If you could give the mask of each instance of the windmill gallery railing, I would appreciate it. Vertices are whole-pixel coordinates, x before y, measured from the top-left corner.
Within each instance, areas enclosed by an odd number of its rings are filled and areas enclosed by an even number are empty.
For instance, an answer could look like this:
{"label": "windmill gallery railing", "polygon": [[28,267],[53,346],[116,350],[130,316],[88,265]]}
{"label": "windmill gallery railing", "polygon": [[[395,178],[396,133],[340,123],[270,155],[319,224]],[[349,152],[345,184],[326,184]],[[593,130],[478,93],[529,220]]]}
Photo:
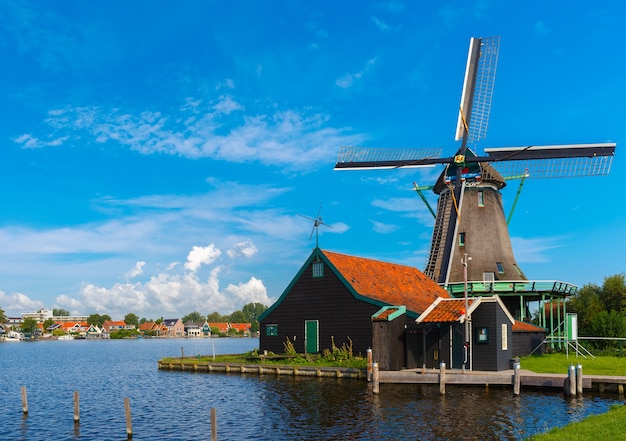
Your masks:
{"label": "windmill gallery railing", "polygon": [[[527,280],[499,281],[468,281],[467,284],[468,295],[501,294],[513,293],[518,294],[528,293],[539,294],[560,294],[564,296],[574,295],[579,287],[569,283],[553,280],[539,280],[531,281]],[[463,281],[458,283],[450,283],[444,287],[453,297],[463,296],[466,284]]]}

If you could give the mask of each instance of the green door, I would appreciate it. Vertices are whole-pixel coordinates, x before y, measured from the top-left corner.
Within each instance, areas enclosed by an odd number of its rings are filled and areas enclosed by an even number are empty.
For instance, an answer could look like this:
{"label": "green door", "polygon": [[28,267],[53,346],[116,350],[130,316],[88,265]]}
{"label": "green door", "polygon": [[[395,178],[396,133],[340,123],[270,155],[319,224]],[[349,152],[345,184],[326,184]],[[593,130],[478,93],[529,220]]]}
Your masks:
{"label": "green door", "polygon": [[305,320],[305,353],[319,353],[319,320]]}

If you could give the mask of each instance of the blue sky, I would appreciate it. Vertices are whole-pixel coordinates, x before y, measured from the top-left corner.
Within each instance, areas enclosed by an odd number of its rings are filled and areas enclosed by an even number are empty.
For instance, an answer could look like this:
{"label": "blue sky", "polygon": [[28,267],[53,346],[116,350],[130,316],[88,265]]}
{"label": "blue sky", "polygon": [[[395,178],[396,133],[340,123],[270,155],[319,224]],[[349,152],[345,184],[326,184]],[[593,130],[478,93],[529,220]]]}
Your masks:
{"label": "blue sky", "polygon": [[[107,313],[117,319],[129,312],[148,318],[180,316],[192,311],[229,313],[250,302],[272,303],[284,291],[315,245],[311,222],[300,215],[315,217],[319,208],[328,227],[319,228],[320,248],[424,268],[434,220],[411,186],[432,183],[440,170],[332,171],[340,146],[440,148],[449,155],[455,151],[454,133],[470,36],[501,36],[500,53],[488,132],[479,147],[618,142],[611,175],[600,177],[526,181],[510,227],[515,256],[528,278],[563,280],[574,284],[601,283],[604,277],[625,272],[625,210],[621,195],[624,163],[620,142],[624,138],[626,41],[622,30],[626,12],[621,2],[525,2],[524,6],[501,1],[423,2],[397,1],[180,1],[45,2],[0,1],[0,35],[2,110],[0,171],[2,206],[0,213],[0,305],[10,316],[41,308],[64,308],[78,314]],[[504,188],[505,210],[509,211],[518,185]]]}

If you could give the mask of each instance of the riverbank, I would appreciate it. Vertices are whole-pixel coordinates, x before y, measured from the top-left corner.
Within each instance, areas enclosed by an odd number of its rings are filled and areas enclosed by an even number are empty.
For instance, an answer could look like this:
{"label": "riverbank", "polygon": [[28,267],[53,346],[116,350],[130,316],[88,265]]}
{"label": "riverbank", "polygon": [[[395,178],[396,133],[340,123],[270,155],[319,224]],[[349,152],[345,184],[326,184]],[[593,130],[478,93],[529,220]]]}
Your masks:
{"label": "riverbank", "polygon": [[560,441],[565,440],[588,441],[594,441],[598,439],[605,439],[609,440],[622,439],[626,433],[626,405],[617,405],[609,409],[608,413],[590,416],[579,422],[570,424],[564,427],[554,428],[548,432],[526,438],[526,441]]}

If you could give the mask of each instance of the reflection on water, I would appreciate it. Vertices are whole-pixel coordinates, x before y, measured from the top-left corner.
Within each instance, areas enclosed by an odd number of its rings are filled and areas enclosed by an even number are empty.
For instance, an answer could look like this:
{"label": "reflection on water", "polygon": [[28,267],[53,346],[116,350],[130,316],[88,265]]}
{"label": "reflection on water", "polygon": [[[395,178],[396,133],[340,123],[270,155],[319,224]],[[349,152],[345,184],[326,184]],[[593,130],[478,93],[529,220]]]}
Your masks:
{"label": "reflection on water", "polygon": [[[617,397],[588,395],[581,399],[567,400],[559,393],[522,391],[521,397],[514,397],[511,388],[451,387],[441,397],[437,385],[381,385],[380,394],[374,396],[365,382],[356,380],[245,374],[216,374],[158,371],[157,360],[165,356],[180,356],[182,346],[186,355],[221,353],[242,353],[258,346],[257,339],[216,339],[212,340],[146,340],[43,342],[0,345],[0,357],[3,369],[0,375],[0,408],[4,409],[0,439],[39,440],[47,439],[78,440],[116,440],[127,439],[123,403],[125,396],[130,398],[134,440],[194,440],[210,438],[210,408],[216,408],[219,440],[518,440],[556,426],[579,420],[592,413],[605,412]],[[73,393],[77,389],[80,393],[80,425],[73,424]],[[20,388],[23,384],[28,389],[29,415],[22,418]]]}

